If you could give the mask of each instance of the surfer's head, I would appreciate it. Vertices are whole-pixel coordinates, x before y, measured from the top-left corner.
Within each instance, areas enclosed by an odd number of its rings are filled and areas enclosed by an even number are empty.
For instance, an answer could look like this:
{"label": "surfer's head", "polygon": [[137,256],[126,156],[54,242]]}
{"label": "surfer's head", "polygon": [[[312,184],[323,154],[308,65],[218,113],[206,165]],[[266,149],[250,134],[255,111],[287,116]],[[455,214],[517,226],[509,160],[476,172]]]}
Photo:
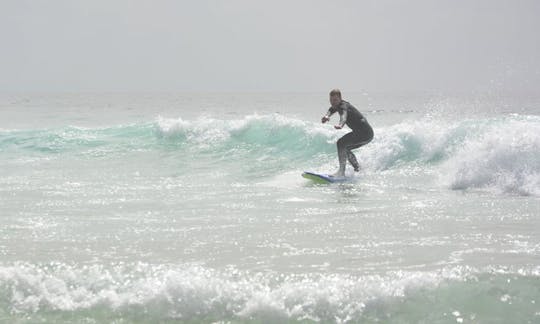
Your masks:
{"label": "surfer's head", "polygon": [[339,89],[335,89],[331,90],[329,95],[330,99],[330,102],[332,106],[336,106],[342,101],[341,92]]}

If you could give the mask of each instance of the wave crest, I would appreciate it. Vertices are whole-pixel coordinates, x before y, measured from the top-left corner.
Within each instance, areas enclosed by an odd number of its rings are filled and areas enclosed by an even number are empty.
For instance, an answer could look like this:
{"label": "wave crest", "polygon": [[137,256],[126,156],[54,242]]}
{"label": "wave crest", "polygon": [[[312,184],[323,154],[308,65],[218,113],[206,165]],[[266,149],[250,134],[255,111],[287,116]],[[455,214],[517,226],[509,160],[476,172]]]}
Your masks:
{"label": "wave crest", "polygon": [[416,173],[419,169],[426,173],[439,173],[442,184],[454,189],[491,188],[503,192],[511,192],[526,195],[540,195],[540,117],[532,116],[509,115],[503,117],[479,119],[468,119],[454,122],[426,119],[401,123],[377,129],[374,141],[367,148],[358,150],[359,156],[367,168],[373,172],[398,169],[403,170],[412,169]]}
{"label": "wave crest", "polygon": [[176,139],[207,148],[222,145],[229,147],[235,147],[248,145],[250,150],[254,151],[261,150],[271,150],[275,152],[289,152],[305,153],[302,155],[309,155],[334,150],[334,142],[336,138],[336,134],[327,128],[312,122],[308,122],[276,114],[270,115],[251,115],[239,120],[222,120],[210,118],[201,118],[191,121],[187,121],[180,118],[176,119],[169,119],[158,117],[156,124],[157,133],[164,138]]}
{"label": "wave crest", "polygon": [[484,187],[491,187],[504,192],[512,192],[527,195],[540,195],[540,120],[533,117],[508,120],[496,120],[483,128],[481,133],[466,140],[450,159],[444,163],[442,169],[447,175],[446,179],[451,187],[455,189],[462,189]]}

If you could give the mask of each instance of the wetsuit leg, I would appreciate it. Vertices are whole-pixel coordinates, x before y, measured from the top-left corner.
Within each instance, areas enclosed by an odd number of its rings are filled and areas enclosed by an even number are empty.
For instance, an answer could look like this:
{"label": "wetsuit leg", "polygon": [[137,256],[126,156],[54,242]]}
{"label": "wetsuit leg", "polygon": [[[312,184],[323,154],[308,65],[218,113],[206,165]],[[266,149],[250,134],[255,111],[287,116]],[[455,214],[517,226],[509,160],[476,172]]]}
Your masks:
{"label": "wetsuit leg", "polygon": [[359,171],[359,164],[356,158],[356,157],[353,152],[349,149],[347,151],[347,158],[349,162],[353,167],[354,171]]}
{"label": "wetsuit leg", "polygon": [[358,148],[370,142],[372,140],[367,140],[354,145],[348,146],[346,151],[347,153],[347,158],[350,163],[353,167],[355,171],[359,171],[359,164],[355,155],[351,150],[354,149]]}
{"label": "wetsuit leg", "polygon": [[354,132],[351,132],[338,139],[337,143],[337,147],[339,164],[339,169],[338,174],[343,175],[345,171],[346,167],[346,164],[349,150],[348,149],[349,146],[354,144],[356,143],[355,139],[355,135]]}
{"label": "wetsuit leg", "polygon": [[345,170],[346,160],[350,162],[356,172],[359,170],[359,164],[354,153],[350,150],[358,148],[370,142],[373,137],[373,133],[372,129],[367,129],[364,131],[354,131],[345,135],[339,139],[337,144],[338,148],[338,155],[340,166],[339,172],[343,174]]}

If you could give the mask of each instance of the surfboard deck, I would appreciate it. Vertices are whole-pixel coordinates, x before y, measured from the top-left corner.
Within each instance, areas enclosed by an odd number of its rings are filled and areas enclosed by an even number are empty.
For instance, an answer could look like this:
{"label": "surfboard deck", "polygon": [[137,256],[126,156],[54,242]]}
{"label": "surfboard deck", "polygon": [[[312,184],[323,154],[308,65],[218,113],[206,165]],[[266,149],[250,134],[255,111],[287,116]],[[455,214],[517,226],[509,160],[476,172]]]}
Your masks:
{"label": "surfboard deck", "polygon": [[344,182],[348,180],[350,180],[346,177],[334,177],[328,174],[312,172],[308,171],[305,171],[302,173],[302,177],[313,181],[317,183],[324,184],[335,183]]}

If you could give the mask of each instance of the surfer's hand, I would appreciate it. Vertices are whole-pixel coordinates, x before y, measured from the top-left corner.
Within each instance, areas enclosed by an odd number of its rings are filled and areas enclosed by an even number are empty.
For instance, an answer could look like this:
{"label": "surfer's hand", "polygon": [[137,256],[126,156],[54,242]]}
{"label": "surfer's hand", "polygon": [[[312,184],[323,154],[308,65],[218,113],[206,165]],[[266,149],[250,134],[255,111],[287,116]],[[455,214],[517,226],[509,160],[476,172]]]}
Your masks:
{"label": "surfer's hand", "polygon": [[342,129],[343,126],[339,125],[335,125],[334,128],[337,129]]}
{"label": "surfer's hand", "polygon": [[323,116],[321,120],[321,121],[323,124],[327,122],[328,120],[329,122],[329,117],[325,116]]}

